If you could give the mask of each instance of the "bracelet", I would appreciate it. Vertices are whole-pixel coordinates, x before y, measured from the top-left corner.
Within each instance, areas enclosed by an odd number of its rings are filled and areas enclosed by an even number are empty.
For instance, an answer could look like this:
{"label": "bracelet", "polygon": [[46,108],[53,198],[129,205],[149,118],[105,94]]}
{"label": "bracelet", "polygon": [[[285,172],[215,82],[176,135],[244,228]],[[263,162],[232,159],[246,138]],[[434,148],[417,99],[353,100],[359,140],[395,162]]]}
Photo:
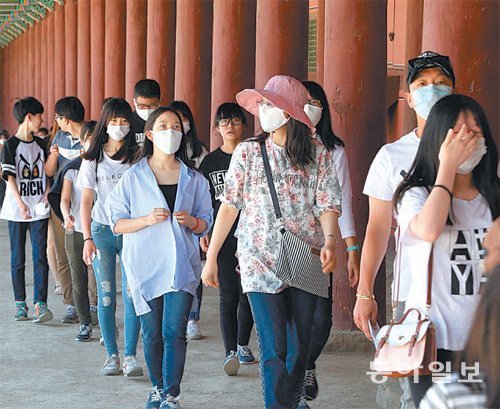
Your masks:
{"label": "bracelet", "polygon": [[441,188],[445,190],[446,190],[449,195],[451,200],[453,199],[453,195],[449,188],[447,188],[447,187],[443,185],[437,184],[438,185],[433,185],[432,188]]}
{"label": "bracelet", "polygon": [[354,246],[350,246],[346,248],[347,253],[348,252],[355,251],[359,252],[360,250],[360,249],[359,245],[352,245]]}
{"label": "bracelet", "polygon": [[84,243],[89,240],[92,240],[93,242],[93,238],[89,237],[87,239],[86,237],[83,241],[83,243]]}
{"label": "bracelet", "polygon": [[196,223],[195,227],[191,230],[194,231],[199,227],[199,219],[195,217]]}
{"label": "bracelet", "polygon": [[366,300],[368,301],[375,300],[375,296],[374,294],[370,296],[359,294],[361,293],[356,293],[356,297],[357,299]]}

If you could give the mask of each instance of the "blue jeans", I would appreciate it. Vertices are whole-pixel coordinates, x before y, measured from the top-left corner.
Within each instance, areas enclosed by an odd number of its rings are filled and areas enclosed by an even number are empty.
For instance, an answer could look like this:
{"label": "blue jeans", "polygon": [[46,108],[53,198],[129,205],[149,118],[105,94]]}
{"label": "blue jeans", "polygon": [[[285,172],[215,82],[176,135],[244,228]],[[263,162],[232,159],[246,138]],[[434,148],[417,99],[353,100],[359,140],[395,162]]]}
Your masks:
{"label": "blue jeans", "polygon": [[199,321],[200,319],[200,313],[201,305],[203,290],[203,285],[200,280],[200,283],[197,289],[196,293],[196,297],[193,298],[192,306],[191,307],[189,316],[189,320]]}
{"label": "blue jeans", "polygon": [[25,272],[25,249],[27,232],[29,231],[31,241],[34,279],[34,303],[41,301],[47,302],[48,273],[47,248],[47,240],[48,219],[43,220],[22,222],[8,221],[11,255],[11,275],[14,293],[15,301],[26,301]]}
{"label": "blue jeans", "polygon": [[[98,297],[98,315],[100,327],[108,356],[119,353],[116,341],[116,319],[115,315],[116,303],[116,257],[117,253],[121,258],[122,244],[122,236],[115,236],[108,225],[107,226],[92,220],[91,229],[92,238],[97,248],[97,254],[92,264],[97,283]],[[139,319],[136,315],[132,299],[129,291],[127,285],[126,275],[121,262],[122,284],[122,294],[124,305],[124,350],[125,356],[136,355],[136,351],[140,328],[140,323]]]}
{"label": "blue jeans", "polygon": [[186,330],[188,317],[193,299],[192,295],[183,291],[167,293],[148,302],[151,311],[140,316],[143,334],[144,353],[149,375],[152,385],[172,396],[178,396],[180,392],[180,383],[183,375],[186,355]]}
{"label": "blue jeans", "polygon": [[313,319],[317,300],[316,296],[299,289],[291,287],[277,294],[272,294],[252,292],[247,293],[254,317],[260,349],[260,365],[261,379],[264,395],[265,407],[275,409],[291,409],[296,408],[300,397],[309,353]]}

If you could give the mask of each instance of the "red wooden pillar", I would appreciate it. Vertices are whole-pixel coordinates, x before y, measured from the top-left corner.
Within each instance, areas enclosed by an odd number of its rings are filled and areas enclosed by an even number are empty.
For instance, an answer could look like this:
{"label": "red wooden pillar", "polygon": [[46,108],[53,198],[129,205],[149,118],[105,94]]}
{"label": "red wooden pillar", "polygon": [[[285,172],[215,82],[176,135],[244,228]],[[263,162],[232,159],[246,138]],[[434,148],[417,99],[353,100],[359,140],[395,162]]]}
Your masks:
{"label": "red wooden pillar", "polygon": [[78,0],[77,11],[78,18],[77,41],[77,95],[85,108],[86,115],[85,116],[87,120],[90,116],[90,98],[91,76],[90,68],[91,66],[91,56],[90,21],[90,0]]}
{"label": "red wooden pillar", "polygon": [[22,63],[26,61],[27,56],[26,37],[25,32],[18,37],[19,41],[19,57],[21,62],[20,69],[20,95],[23,97],[27,95],[27,64]]}
{"label": "red wooden pillar", "polygon": [[121,0],[107,0],[105,3],[105,61],[104,88],[106,97],[125,97],[125,58],[126,36],[126,3]]}
{"label": "red wooden pillar", "polygon": [[29,71],[27,79],[27,94],[33,97],[34,93],[34,86],[33,67],[36,67],[35,63],[34,50],[34,27],[29,25],[26,34],[25,32],[27,43],[27,56],[26,61],[28,66]]}
{"label": "red wooden pillar", "polygon": [[54,30],[54,12],[49,12],[46,17],[47,25],[47,56],[48,64],[46,82],[47,80],[47,97],[48,101],[45,109],[47,112],[48,120],[52,121],[54,115],[55,95],[55,83],[54,68],[55,64],[54,53],[54,37],[55,39]]}
{"label": "red wooden pillar", "polygon": [[104,2],[98,1],[92,1],[90,4],[90,17],[92,24],[92,29],[90,32],[90,40],[92,47],[90,70],[90,81],[91,85],[90,98],[90,118],[96,120],[100,117],[102,102],[104,98],[104,72],[105,66],[104,61],[105,25],[105,6]]}
{"label": "red wooden pillar", "polygon": [[[326,1],[325,10],[325,61],[324,84],[329,100],[334,131],[346,142],[347,155],[349,159],[352,185],[353,209],[359,244],[363,242],[368,216],[368,199],[361,193],[371,161],[380,147],[385,141],[385,120],[386,116],[385,103],[386,81],[386,2],[366,0],[352,1]],[[334,329],[349,330],[355,328],[352,319],[352,310],[355,302],[354,291],[348,288],[345,259],[345,248],[342,244],[336,254],[341,262],[334,276]],[[385,321],[385,269],[378,274],[375,292],[379,305],[379,317]]]}
{"label": "red wooden pillar", "polygon": [[[498,48],[500,9],[500,2],[484,0],[471,1],[457,0],[425,0],[424,5],[423,32],[422,49],[435,51],[449,56],[453,65],[456,78],[456,92],[468,95],[477,100],[486,112],[490,125],[492,133],[496,139],[497,144],[500,144],[500,119],[498,115],[498,102],[500,98],[500,89],[498,85],[499,64],[498,59]],[[442,16],[446,16],[447,23],[443,25]]]}
{"label": "red wooden pillar", "polygon": [[65,4],[65,70],[66,74],[65,79],[65,96],[77,96],[77,23],[78,25],[77,16],[77,6],[74,0],[67,0]]}
{"label": "red wooden pillar", "polygon": [[[255,34],[256,0],[215,0],[214,3],[212,73],[212,101],[211,118],[212,124],[216,110],[221,103],[228,102],[235,102],[235,95],[244,88],[253,88],[255,71]],[[212,129],[210,144],[211,151],[222,145],[222,137]]]}
{"label": "red wooden pillar", "polygon": [[42,90],[41,78],[42,64],[41,50],[42,34],[42,24],[38,23],[35,23],[34,28],[34,57],[36,64],[37,69],[34,69],[32,74],[34,78],[34,97],[41,100]]}
{"label": "red wooden pillar", "polygon": [[126,31],[126,60],[125,83],[125,92],[127,101],[134,107],[133,101],[134,97],[134,87],[138,80],[145,79],[146,71],[146,51],[147,29],[147,0],[127,0],[126,9],[127,20]]}
{"label": "red wooden pillar", "polygon": [[325,0],[318,0],[317,25],[317,37],[316,35],[317,43],[316,47],[317,57],[317,72],[316,81],[320,84],[324,84],[324,50],[325,28]]}
{"label": "red wooden pillar", "polygon": [[147,68],[147,78],[154,79],[160,84],[161,92],[161,99],[163,104],[167,104],[173,101],[174,95],[175,50],[176,14],[176,6],[174,1],[154,0],[149,0],[147,7]]}
{"label": "red wooden pillar", "polygon": [[210,99],[211,87],[209,79],[211,75],[212,39],[212,26],[213,4],[212,0],[194,0],[190,1],[178,1],[176,13],[176,39],[175,66],[175,100],[183,100],[190,106],[195,119],[199,137],[208,145],[210,136]]}
{"label": "red wooden pillar", "polygon": [[301,81],[307,80],[307,62],[308,28],[309,13],[307,0],[296,0],[292,1],[282,0],[257,0],[256,49],[256,57],[255,84],[257,88],[262,88],[271,77],[278,74],[290,75]]}
{"label": "red wooden pillar", "polygon": [[55,77],[55,88],[54,92],[55,98],[54,104],[58,100],[66,95],[65,78],[65,62],[66,58],[65,53],[65,36],[61,34],[65,33],[65,11],[63,6],[56,4],[54,8],[54,50],[53,69]]}
{"label": "red wooden pillar", "polygon": [[43,116],[44,122],[47,126],[47,129],[49,129],[51,125],[52,121],[49,121],[48,114],[48,83],[47,79],[48,71],[48,66],[49,62],[48,57],[48,47],[47,43],[48,37],[47,26],[48,28],[48,23],[46,19],[43,19],[40,23],[42,32],[40,45],[41,51],[41,97],[40,101],[44,107],[44,112]]}

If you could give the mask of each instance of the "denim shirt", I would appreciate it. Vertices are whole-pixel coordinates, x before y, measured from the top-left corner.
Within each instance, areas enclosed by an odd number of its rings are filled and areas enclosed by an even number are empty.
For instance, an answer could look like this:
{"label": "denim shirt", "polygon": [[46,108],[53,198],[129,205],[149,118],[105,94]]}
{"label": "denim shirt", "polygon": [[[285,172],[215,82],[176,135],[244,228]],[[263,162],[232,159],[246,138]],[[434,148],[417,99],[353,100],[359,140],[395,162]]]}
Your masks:
{"label": "denim shirt", "polygon": [[[177,291],[186,291],[194,296],[199,283],[202,270],[199,247],[199,237],[203,236],[211,227],[213,222],[213,211],[208,182],[203,175],[189,168],[181,162],[181,166],[174,211],[186,211],[193,216],[206,221],[207,230],[197,235],[188,228],[179,224],[176,219],[171,216],[165,221],[142,229],[136,232],[123,234],[122,260],[127,277],[137,316],[151,311],[147,302],[168,292]],[[146,158],[145,158],[125,172],[107,199],[105,206],[111,227],[114,232],[117,220],[136,218],[148,215],[156,208],[169,208]]]}

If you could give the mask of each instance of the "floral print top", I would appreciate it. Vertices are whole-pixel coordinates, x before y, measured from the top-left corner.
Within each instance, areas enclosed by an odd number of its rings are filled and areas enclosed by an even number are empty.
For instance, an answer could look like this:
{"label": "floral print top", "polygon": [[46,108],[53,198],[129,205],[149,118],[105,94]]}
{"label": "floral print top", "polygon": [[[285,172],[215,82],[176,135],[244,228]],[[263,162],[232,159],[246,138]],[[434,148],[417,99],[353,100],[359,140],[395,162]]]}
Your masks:
{"label": "floral print top", "polygon": [[274,272],[276,262],[278,258],[281,239],[280,228],[283,226],[314,247],[321,248],[325,242],[319,218],[323,212],[330,211],[341,212],[341,191],[332,161],[331,154],[321,143],[313,139],[315,151],[314,162],[305,170],[293,168],[285,153],[285,148],[277,145],[267,138],[266,147],[282,214],[282,220],[276,219],[265,171],[259,143],[254,141],[240,143],[235,150],[226,176],[224,195],[220,200],[226,205],[241,210],[237,233],[238,239],[238,252],[243,292],[278,293],[287,287],[277,278]]}

